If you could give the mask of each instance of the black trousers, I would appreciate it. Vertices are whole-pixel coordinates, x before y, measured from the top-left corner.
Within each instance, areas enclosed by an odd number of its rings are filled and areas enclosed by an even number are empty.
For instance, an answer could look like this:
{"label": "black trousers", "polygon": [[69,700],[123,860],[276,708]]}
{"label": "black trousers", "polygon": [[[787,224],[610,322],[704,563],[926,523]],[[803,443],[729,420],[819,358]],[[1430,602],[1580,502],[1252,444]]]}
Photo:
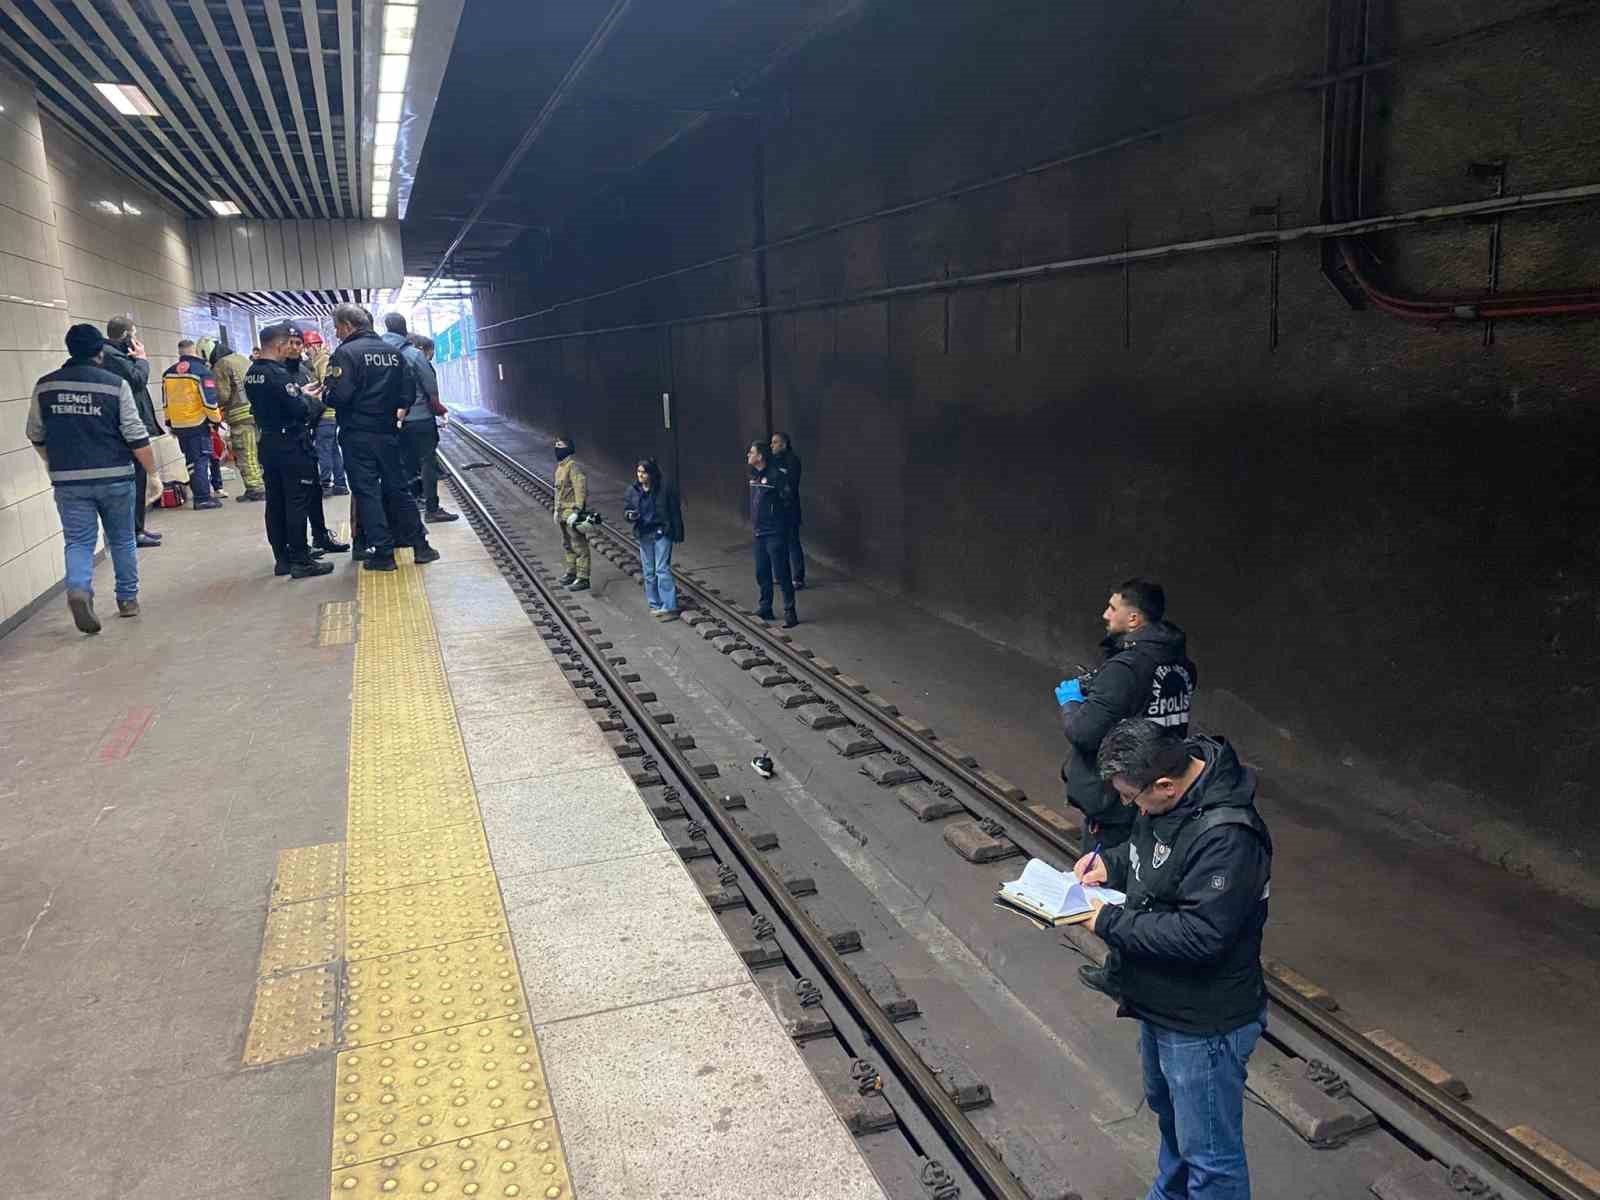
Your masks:
{"label": "black trousers", "polygon": [[306,528],[313,496],[320,507],[321,495],[316,456],[307,435],[283,433],[277,430],[261,429],[259,437],[259,452],[266,492],[265,521],[267,538],[277,559],[291,564],[309,561]]}
{"label": "black trousers", "polygon": [[342,429],[339,436],[361,540],[378,557],[391,556],[397,544],[421,548],[428,544],[420,515],[409,492],[400,459],[400,432],[384,433]]}
{"label": "black trousers", "polygon": [[788,534],[788,549],[792,579],[797,583],[803,584],[805,579],[806,571],[804,552],[801,540],[800,525],[796,523],[789,527]]}
{"label": "black trousers", "polygon": [[439,475],[436,454],[440,439],[436,422],[430,421],[405,422],[402,427],[402,449],[412,483],[411,491],[425,500],[426,507],[430,510],[439,509],[438,488]]}
{"label": "black trousers", "polygon": [[146,517],[148,506],[146,500],[148,474],[136,458],[135,463],[134,527],[136,535],[145,532]]}
{"label": "black trousers", "polygon": [[770,534],[756,534],[753,547],[759,595],[759,607],[762,612],[772,611],[774,579],[782,595],[785,609],[792,610],[795,606],[794,590],[790,571],[789,538],[787,532]]}

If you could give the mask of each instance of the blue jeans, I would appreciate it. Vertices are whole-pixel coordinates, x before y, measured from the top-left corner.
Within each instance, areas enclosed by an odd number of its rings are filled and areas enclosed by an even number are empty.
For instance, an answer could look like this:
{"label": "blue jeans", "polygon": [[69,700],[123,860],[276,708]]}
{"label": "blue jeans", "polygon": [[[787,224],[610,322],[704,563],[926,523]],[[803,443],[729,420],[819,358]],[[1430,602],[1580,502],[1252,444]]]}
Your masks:
{"label": "blue jeans", "polygon": [[1145,1096],[1159,1123],[1161,1139],[1156,1176],[1146,1200],[1249,1200],[1250,1190],[1243,1135],[1243,1101],[1248,1060],[1265,1027],[1265,1012],[1259,1019],[1219,1035],[1188,1034],[1141,1022],[1141,1047]]}
{"label": "blue jeans", "polygon": [[314,437],[320,480],[323,487],[333,486],[346,487],[347,481],[342,453],[337,438],[337,424],[333,421],[321,421],[315,426]]}
{"label": "blue jeans", "polygon": [[194,503],[211,499],[212,482],[211,473],[212,453],[210,425],[203,424],[198,427],[178,429],[174,431],[185,458],[190,474],[189,481]]}
{"label": "blue jeans", "polygon": [[138,593],[138,573],[134,526],[134,484],[131,479],[99,484],[59,486],[54,489],[54,497],[64,533],[65,580],[68,590],[93,592],[93,561],[100,524],[104,524],[107,546],[114,565],[116,598],[120,600],[133,599]]}
{"label": "blue jeans", "polygon": [[639,552],[646,600],[651,611],[676,611],[676,593],[671,567],[673,543],[668,536],[645,533],[639,537]]}

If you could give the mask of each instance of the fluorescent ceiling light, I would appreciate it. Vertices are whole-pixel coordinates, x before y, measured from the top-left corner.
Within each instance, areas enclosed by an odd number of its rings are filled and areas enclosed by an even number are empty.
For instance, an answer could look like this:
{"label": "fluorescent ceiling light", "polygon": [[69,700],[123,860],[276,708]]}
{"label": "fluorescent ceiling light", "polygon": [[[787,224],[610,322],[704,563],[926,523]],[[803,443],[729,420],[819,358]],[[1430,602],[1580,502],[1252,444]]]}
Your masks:
{"label": "fluorescent ceiling light", "polygon": [[227,200],[210,199],[207,203],[218,217],[229,217],[242,215],[237,203]]}
{"label": "fluorescent ceiling light", "polygon": [[397,143],[398,128],[397,124],[390,122],[379,122],[375,125],[374,136],[374,147],[381,147],[386,146],[393,147]]}
{"label": "fluorescent ceiling light", "polygon": [[414,39],[418,16],[417,7],[407,4],[391,2],[385,6],[383,54],[409,54]]}
{"label": "fluorescent ceiling light", "polygon": [[128,215],[135,216],[142,215],[142,210],[124,200],[121,207],[124,213]]}
{"label": "fluorescent ceiling light", "polygon": [[157,110],[141,89],[134,85],[98,82],[93,85],[114,109],[123,115],[153,117],[159,115]]}
{"label": "fluorescent ceiling light", "polygon": [[409,61],[409,54],[385,54],[380,57],[380,71],[379,92],[400,92],[404,90]]}
{"label": "fluorescent ceiling light", "polygon": [[392,170],[392,164],[390,165],[374,166],[372,172],[373,181],[375,185],[382,184],[386,186],[390,181]]}
{"label": "fluorescent ceiling light", "polygon": [[401,116],[404,96],[400,91],[390,93],[380,93],[378,99],[377,122],[398,122]]}
{"label": "fluorescent ceiling light", "polygon": [[392,164],[394,156],[394,145],[392,143],[375,145],[372,154],[372,159],[375,166],[387,166]]}
{"label": "fluorescent ceiling light", "polygon": [[373,219],[385,219],[387,215],[387,204],[380,204],[374,203],[371,210],[371,215]]}

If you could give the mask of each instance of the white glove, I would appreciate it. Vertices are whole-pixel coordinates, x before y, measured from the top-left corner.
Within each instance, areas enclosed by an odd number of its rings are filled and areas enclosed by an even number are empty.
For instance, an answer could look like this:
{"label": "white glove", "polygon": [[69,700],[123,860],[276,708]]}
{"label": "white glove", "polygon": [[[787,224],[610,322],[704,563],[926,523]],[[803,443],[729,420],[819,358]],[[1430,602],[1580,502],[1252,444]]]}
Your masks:
{"label": "white glove", "polygon": [[565,521],[566,526],[570,529],[576,529],[578,521],[579,515],[578,511],[573,511],[566,516]]}

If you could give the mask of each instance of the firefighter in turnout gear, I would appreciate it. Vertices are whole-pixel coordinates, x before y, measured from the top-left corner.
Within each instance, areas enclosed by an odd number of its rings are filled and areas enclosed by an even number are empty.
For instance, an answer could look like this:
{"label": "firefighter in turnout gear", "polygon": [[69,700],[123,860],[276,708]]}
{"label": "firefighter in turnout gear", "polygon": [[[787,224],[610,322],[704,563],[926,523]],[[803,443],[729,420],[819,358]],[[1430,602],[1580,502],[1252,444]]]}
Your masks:
{"label": "firefighter in turnout gear", "polygon": [[591,552],[587,535],[576,527],[580,515],[587,507],[587,478],[575,458],[575,442],[569,437],[560,437],[555,441],[554,448],[557,465],[554,476],[554,510],[563,545],[565,573],[559,582],[573,592],[590,588]]}
{"label": "firefighter in turnout gear", "polygon": [[216,379],[219,405],[228,429],[228,442],[245,489],[238,502],[265,501],[265,486],[258,453],[259,433],[250,404],[245,384],[245,377],[251,365],[248,357],[219,343],[210,353],[211,367]]}
{"label": "firefighter in turnout gear", "polygon": [[315,394],[308,395],[284,361],[290,350],[291,325],[279,324],[261,330],[261,355],[252,362],[245,378],[248,398],[260,430],[260,451],[266,484],[266,533],[275,557],[275,573],[298,579],[331,573],[333,564],[315,558],[306,538],[308,511],[312,493],[321,501],[311,427],[323,407]]}
{"label": "firefighter in turnout gear", "polygon": [[399,352],[373,332],[371,315],[357,305],[345,304],[335,310],[335,330],[342,341],[331,357],[325,394],[337,413],[340,441],[355,507],[356,539],[366,551],[367,570],[395,571],[395,545],[411,545],[417,564],[435,561],[441,556],[429,543],[418,509],[409,492],[400,459],[400,423],[414,399],[414,382]]}
{"label": "firefighter in turnout gear", "polygon": [[195,510],[220,508],[221,504],[212,494],[212,430],[222,422],[216,380],[205,361],[195,353],[195,342],[186,339],[178,343],[179,360],[163,374],[162,388],[168,423],[180,444],[190,473],[190,485]]}

